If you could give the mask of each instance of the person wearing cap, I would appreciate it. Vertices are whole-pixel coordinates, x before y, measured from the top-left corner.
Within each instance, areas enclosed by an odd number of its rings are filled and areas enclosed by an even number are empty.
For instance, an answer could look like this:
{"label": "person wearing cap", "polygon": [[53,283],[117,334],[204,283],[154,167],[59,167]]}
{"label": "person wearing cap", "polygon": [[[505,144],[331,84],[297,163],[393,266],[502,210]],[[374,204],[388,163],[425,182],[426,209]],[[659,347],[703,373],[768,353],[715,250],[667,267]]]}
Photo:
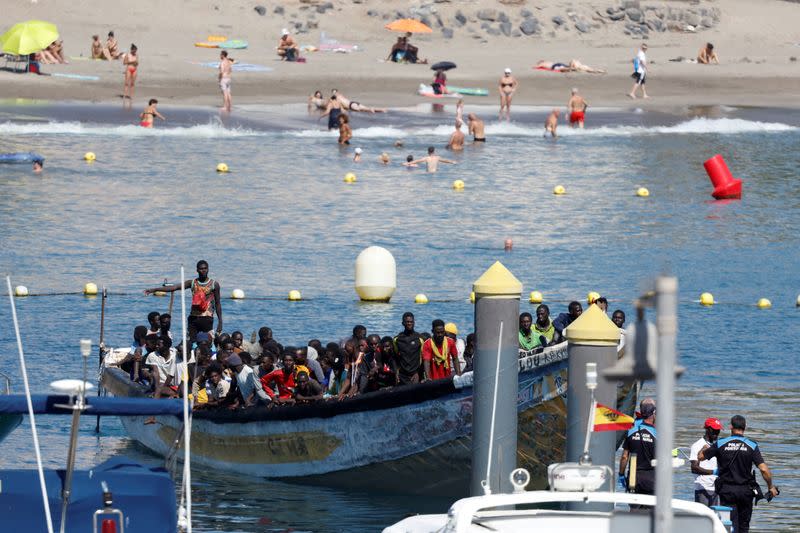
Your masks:
{"label": "person wearing cap", "polygon": [[718,474],[715,484],[715,488],[721,504],[732,508],[731,519],[735,533],[748,533],[753,507],[753,499],[763,497],[760,487],[751,469],[753,465],[760,471],[769,491],[767,501],[780,494],[780,490],[774,485],[770,470],[763,458],[758,443],[744,436],[746,425],[746,418],[740,415],[734,415],[730,421],[731,436],[716,441],[698,452],[698,461],[704,461],[716,457]]}
{"label": "person wearing cap", "polygon": [[239,400],[244,407],[249,407],[260,403],[267,404],[271,401],[270,397],[264,390],[252,367],[245,365],[239,355],[233,354],[226,359],[225,365],[234,372],[239,393],[239,397],[234,404],[234,408],[239,405]]}
{"label": "person wearing cap", "polygon": [[466,362],[464,358],[465,344],[464,340],[458,337],[458,329],[456,324],[452,322],[445,323],[445,335],[449,338],[455,342],[458,355],[459,362],[462,369],[466,366]]}
{"label": "person wearing cap", "polygon": [[717,462],[716,458],[707,459],[703,461],[698,461],[698,455],[701,450],[706,448],[718,441],[718,436],[722,427],[720,421],[715,418],[707,418],[704,423],[704,436],[699,439],[691,446],[689,459],[692,473],[696,474],[694,485],[695,502],[698,502],[710,507],[718,504],[718,496],[716,492],[714,484],[717,478]]}
{"label": "person wearing cap", "polygon": [[[628,431],[623,443],[623,450],[619,465],[619,482],[627,488],[630,493],[654,495],[655,491],[655,472],[652,462],[656,455],[656,436],[655,421],[656,405],[654,399],[646,398],[640,404],[640,420]],[[631,477],[625,478],[625,474],[630,458],[634,453],[637,458],[635,472],[635,485],[631,487],[629,481]]]}
{"label": "person wearing cap", "polygon": [[296,61],[299,54],[299,50],[296,41],[291,36],[288,29],[284,28],[281,33],[281,37],[278,44],[277,51],[282,60],[291,61]]}
{"label": "person wearing cap", "polygon": [[506,120],[510,122],[510,107],[513,96],[518,87],[518,81],[512,76],[512,72],[510,68],[505,68],[504,73],[499,82],[500,104],[499,120],[502,120],[505,112]]}
{"label": "person wearing cap", "polygon": [[628,96],[634,100],[636,97],[636,92],[638,88],[641,88],[643,98],[649,98],[646,92],[645,85],[648,66],[646,56],[646,52],[648,48],[646,43],[643,42],[633,61],[634,71],[631,76],[634,80],[634,84]]}
{"label": "person wearing cap", "polygon": [[442,320],[437,319],[432,322],[432,337],[424,341],[422,348],[422,358],[424,369],[425,380],[433,380],[447,378],[455,373],[461,375],[461,369],[458,357],[458,351],[454,340],[445,336],[445,325]]}
{"label": "person wearing cap", "polygon": [[361,161],[362,151],[363,153],[362,148],[359,147],[355,148],[354,153],[353,162],[357,162],[356,163]]}

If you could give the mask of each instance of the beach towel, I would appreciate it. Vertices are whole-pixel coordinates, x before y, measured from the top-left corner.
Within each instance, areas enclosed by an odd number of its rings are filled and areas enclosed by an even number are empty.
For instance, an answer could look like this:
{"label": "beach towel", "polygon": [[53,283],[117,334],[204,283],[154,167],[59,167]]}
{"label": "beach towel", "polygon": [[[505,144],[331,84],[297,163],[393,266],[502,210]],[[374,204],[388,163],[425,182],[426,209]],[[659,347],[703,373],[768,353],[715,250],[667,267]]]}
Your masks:
{"label": "beach towel", "polygon": [[98,76],[90,75],[85,75],[66,73],[52,73],[51,76],[58,77],[73,79],[77,80],[92,81],[97,81],[100,79]]}

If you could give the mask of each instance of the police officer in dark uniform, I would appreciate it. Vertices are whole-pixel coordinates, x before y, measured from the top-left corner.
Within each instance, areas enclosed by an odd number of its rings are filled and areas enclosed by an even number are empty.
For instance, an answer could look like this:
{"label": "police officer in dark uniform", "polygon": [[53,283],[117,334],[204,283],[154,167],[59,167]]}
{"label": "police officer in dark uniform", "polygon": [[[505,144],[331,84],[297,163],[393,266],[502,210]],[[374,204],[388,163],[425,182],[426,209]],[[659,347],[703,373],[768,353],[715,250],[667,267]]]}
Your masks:
{"label": "police officer in dark uniform", "polygon": [[746,421],[742,415],[736,415],[731,418],[731,436],[717,441],[699,452],[698,460],[717,458],[718,477],[716,483],[716,489],[722,505],[732,507],[731,519],[736,533],[748,533],[753,507],[753,500],[761,491],[751,469],[752,464],[757,467],[766,483],[769,491],[768,500],[779,494],[778,488],[773,485],[771,473],[762,456],[758,444],[754,441],[745,437]]}
{"label": "police officer in dark uniform", "polygon": [[[653,495],[655,491],[655,472],[652,462],[656,455],[656,440],[655,417],[656,407],[654,399],[646,398],[640,404],[640,418],[628,432],[623,444],[623,450],[619,466],[620,483],[634,493]],[[631,488],[625,478],[625,472],[631,454],[636,454],[637,458],[635,473],[635,484]]]}
{"label": "police officer in dark uniform", "polygon": [[398,365],[398,374],[400,385],[419,383],[420,379],[419,374],[421,367],[421,358],[422,340],[421,335],[414,330],[415,320],[413,313],[407,312],[402,315],[402,323],[405,330],[398,334],[394,339],[394,343],[396,358]]}

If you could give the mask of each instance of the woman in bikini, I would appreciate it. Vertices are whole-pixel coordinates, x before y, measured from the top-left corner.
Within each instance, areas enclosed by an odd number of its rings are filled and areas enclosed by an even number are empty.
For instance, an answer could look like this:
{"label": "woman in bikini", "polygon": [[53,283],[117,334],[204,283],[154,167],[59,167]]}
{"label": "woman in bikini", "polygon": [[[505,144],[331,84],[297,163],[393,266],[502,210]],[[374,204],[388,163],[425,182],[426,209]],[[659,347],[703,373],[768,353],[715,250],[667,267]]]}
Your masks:
{"label": "woman in bikini", "polygon": [[139,64],[138,53],[138,49],[135,44],[131,44],[130,51],[123,55],[124,77],[123,99],[127,98],[132,100],[134,93],[134,88],[136,79],[137,69]]}
{"label": "woman in bikini", "polygon": [[340,134],[339,136],[338,143],[341,145],[349,145],[352,138],[352,130],[349,124],[349,119],[346,114],[342,114],[338,117]]}
{"label": "woman in bikini", "polygon": [[518,86],[518,82],[512,75],[511,68],[506,68],[499,82],[500,104],[499,120],[503,120],[503,113],[505,108],[506,121],[510,121],[510,107],[513,96]]}
{"label": "woman in bikini", "polygon": [[158,99],[150,99],[148,105],[142,113],[140,113],[140,126],[147,128],[153,128],[155,116],[165,121],[165,117],[158,112],[157,109]]}

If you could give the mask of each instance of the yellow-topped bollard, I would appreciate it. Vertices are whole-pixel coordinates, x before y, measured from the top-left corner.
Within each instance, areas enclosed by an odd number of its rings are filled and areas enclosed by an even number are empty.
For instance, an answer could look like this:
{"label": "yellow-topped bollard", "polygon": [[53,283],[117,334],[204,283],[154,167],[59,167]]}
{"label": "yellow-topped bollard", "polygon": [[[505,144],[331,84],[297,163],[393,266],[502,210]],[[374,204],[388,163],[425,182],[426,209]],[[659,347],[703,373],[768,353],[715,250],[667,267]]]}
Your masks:
{"label": "yellow-topped bollard", "polygon": [[23,285],[19,285],[14,288],[14,296],[19,297],[25,297],[29,295],[29,291],[27,287]]}
{"label": "yellow-topped bollard", "polygon": [[463,190],[465,186],[465,184],[463,180],[457,179],[458,180],[454,180],[452,184],[452,188],[455,190]]}
{"label": "yellow-topped bollard", "polygon": [[357,178],[355,174],[351,172],[348,172],[344,177],[343,181],[346,183],[351,184],[356,182]]}
{"label": "yellow-topped bollard", "polygon": [[541,292],[539,291],[531,291],[529,297],[529,302],[532,304],[541,304],[543,301],[543,296]]}
{"label": "yellow-topped bollard", "polygon": [[424,294],[420,293],[415,296],[415,304],[426,304],[429,302],[428,297]]}
{"label": "yellow-topped bollard", "polygon": [[562,185],[556,185],[553,190],[553,194],[558,195],[563,195],[567,192],[566,191],[565,187]]}
{"label": "yellow-topped bollard", "polygon": [[93,152],[86,152],[84,155],[84,160],[88,162],[92,162],[96,160],[96,154]]}
{"label": "yellow-topped bollard", "polygon": [[84,284],[83,290],[83,294],[86,296],[96,296],[98,293],[98,288],[96,284],[91,282]]}
{"label": "yellow-topped bollard", "polygon": [[650,194],[648,189],[644,187],[641,187],[637,189],[636,194],[638,197],[649,197]]}
{"label": "yellow-topped bollard", "polygon": [[302,296],[300,291],[298,290],[291,290],[288,295],[288,300],[291,301],[298,301],[302,300]]}
{"label": "yellow-topped bollard", "polygon": [[231,298],[237,300],[243,299],[245,298],[245,294],[243,290],[241,289],[234,289],[231,294]]}
{"label": "yellow-topped bollard", "polygon": [[767,309],[772,307],[771,301],[769,299],[765,298],[760,298],[757,303],[757,307],[760,309]]}
{"label": "yellow-topped bollard", "polygon": [[701,305],[706,306],[712,306],[716,303],[712,294],[708,292],[705,292],[700,295],[700,299],[699,301]]}
{"label": "yellow-topped bollard", "polygon": [[219,173],[225,173],[229,172],[229,168],[227,164],[223,162],[219,163],[218,163],[216,167],[216,171]]}
{"label": "yellow-topped bollard", "polygon": [[594,291],[590,291],[587,295],[587,304],[589,305],[594,304],[597,299],[601,297],[601,296],[598,292]]}

